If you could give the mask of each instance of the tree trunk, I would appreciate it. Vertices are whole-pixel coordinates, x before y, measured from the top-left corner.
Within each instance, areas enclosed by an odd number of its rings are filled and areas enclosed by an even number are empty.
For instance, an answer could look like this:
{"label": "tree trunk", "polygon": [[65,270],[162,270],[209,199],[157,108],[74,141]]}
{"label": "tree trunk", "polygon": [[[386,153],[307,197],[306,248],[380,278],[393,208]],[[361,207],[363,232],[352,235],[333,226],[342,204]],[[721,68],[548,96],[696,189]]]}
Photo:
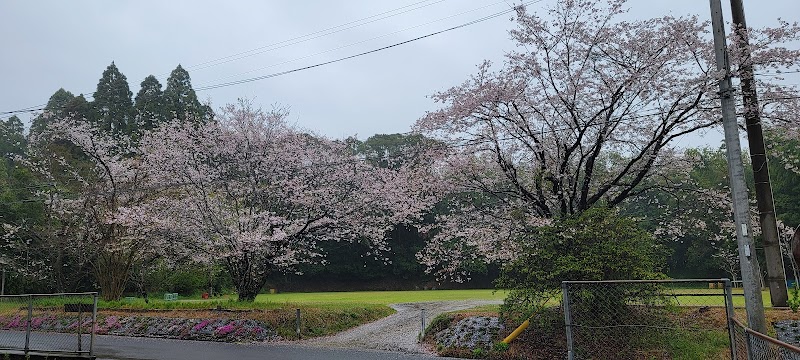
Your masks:
{"label": "tree trunk", "polygon": [[250,259],[246,259],[230,260],[225,263],[236,287],[239,301],[253,302],[268,278],[270,271],[256,271],[251,268]]}
{"label": "tree trunk", "polygon": [[795,285],[799,281],[796,266],[796,264],[800,264],[800,227],[796,228],[790,241],[790,249],[794,274],[795,279]]}
{"label": "tree trunk", "polygon": [[239,301],[254,302],[255,299],[260,289],[237,289]]}
{"label": "tree trunk", "polygon": [[101,298],[106,301],[111,301],[118,300],[122,297],[128,278],[128,273],[129,265],[120,259],[121,254],[103,254],[95,261],[95,269],[97,278],[100,288]]}

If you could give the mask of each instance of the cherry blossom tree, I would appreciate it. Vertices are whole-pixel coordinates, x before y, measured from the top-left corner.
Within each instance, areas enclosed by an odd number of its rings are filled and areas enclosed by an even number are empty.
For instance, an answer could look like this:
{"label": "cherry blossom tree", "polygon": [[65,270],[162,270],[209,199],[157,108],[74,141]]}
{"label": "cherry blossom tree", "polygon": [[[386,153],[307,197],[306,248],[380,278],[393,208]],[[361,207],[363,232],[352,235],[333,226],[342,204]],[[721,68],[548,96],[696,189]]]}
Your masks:
{"label": "cherry blossom tree", "polygon": [[[724,270],[735,282],[740,274],[740,261],[737,250],[736,235],[736,226],[733,220],[733,209],[726,175],[718,175],[719,170],[724,171],[724,167],[719,169],[718,159],[709,161],[702,158],[707,155],[720,156],[722,152],[701,152],[691,150],[685,155],[686,161],[694,164],[695,170],[676,173],[672,180],[678,186],[670,195],[673,201],[649,203],[655,210],[651,212],[657,214],[652,219],[658,223],[658,228],[653,232],[665,242],[684,241],[690,237],[698,238],[707,242],[713,250],[711,257],[720,269]],[[796,279],[798,268],[792,253],[792,243],[797,237],[795,229],[778,220],[777,222],[781,251],[784,257],[788,259]],[[758,220],[759,215],[754,203],[754,199],[751,199],[750,220],[753,225],[751,234],[758,238],[762,233]],[[703,167],[717,167],[711,170],[699,170]],[[706,172],[705,177],[697,173]]]}
{"label": "cherry blossom tree", "polygon": [[155,184],[163,184],[163,195],[149,205],[157,214],[153,226],[171,234],[197,261],[220,262],[228,271],[242,300],[252,301],[273,272],[293,271],[298,264],[311,261],[324,262],[324,256],[319,249],[320,242],[333,241],[364,242],[373,250],[366,255],[386,260],[385,233],[395,225],[415,219],[428,205],[409,195],[417,177],[401,169],[378,168],[355,156],[347,143],[327,139],[295,129],[285,121],[286,112],[279,109],[268,112],[254,109],[245,102],[224,108],[215,122],[194,126],[177,123],[164,126],[142,142],[145,156],[144,161]]}
{"label": "cherry blossom tree", "polygon": [[41,192],[41,196],[48,207],[48,214],[59,223],[59,227],[64,233],[59,238],[69,237],[69,241],[62,244],[67,252],[90,263],[104,300],[112,300],[120,298],[127,282],[131,266],[143,256],[164,248],[155,241],[162,238],[150,236],[145,205],[152,194],[147,188],[148,184],[147,176],[140,165],[138,150],[132,146],[129,138],[124,135],[112,135],[83,121],[67,119],[57,119],[43,132],[33,136],[27,160],[28,166],[43,177],[52,187]]}
{"label": "cherry blossom tree", "polygon": [[[723,185],[713,188],[705,187],[696,181],[686,180],[682,189],[671,193],[672,201],[650,204],[655,210],[653,220],[657,222],[658,228],[653,232],[665,243],[691,241],[705,242],[703,249],[707,251],[706,256],[710,256],[715,267],[727,273],[733,281],[739,280],[740,266],[737,249],[735,224],[733,220],[733,211],[729,189]],[[753,236],[760,235],[760,227],[756,221],[753,226]],[[752,220],[758,220],[757,212],[752,212]]]}
{"label": "cherry blossom tree", "polygon": [[[515,254],[514,237],[527,226],[582,212],[596,205],[615,207],[663,184],[677,154],[678,142],[687,135],[705,131],[719,124],[717,84],[720,75],[715,68],[709,25],[695,16],[677,17],[669,15],[653,19],[623,20],[625,1],[575,0],[560,1],[544,15],[533,14],[520,7],[517,16],[518,27],[510,32],[518,46],[499,69],[486,62],[478,66],[478,72],[463,84],[432,95],[442,107],[425,115],[415,126],[421,133],[450,145],[451,152],[442,162],[453,193],[470,194],[467,200],[452,204],[450,212],[441,218],[428,246],[420,255],[431,271],[452,275],[461,259],[491,261]],[[781,23],[778,27],[751,32],[752,56],[746,60],[758,69],[783,69],[800,64],[800,51],[787,49],[781,44],[798,38],[798,25]],[[773,97],[764,110],[775,116],[786,116],[790,100]],[[761,88],[768,93],[789,92],[778,84],[765,82]]]}
{"label": "cherry blossom tree", "polygon": [[785,258],[789,263],[792,270],[792,276],[796,284],[800,279],[800,270],[795,252],[797,249],[794,244],[800,243],[800,233],[797,228],[792,228],[780,221],[778,221],[779,238],[781,251]]}

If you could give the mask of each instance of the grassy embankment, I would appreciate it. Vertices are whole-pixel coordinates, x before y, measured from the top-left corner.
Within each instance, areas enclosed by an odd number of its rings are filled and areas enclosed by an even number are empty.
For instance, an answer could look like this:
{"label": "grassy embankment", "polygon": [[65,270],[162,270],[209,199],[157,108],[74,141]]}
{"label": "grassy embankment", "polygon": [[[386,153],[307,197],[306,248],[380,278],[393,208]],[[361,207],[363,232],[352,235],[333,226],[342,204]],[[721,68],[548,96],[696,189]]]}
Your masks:
{"label": "grassy embankment", "polygon": [[187,299],[176,301],[151,300],[148,305],[141,299],[113,302],[101,302],[98,307],[109,313],[153,310],[153,314],[164,314],[163,310],[172,310],[175,315],[191,316],[195,315],[208,317],[214,314],[208,310],[217,308],[236,311],[238,317],[263,321],[273,326],[281,336],[292,339],[295,335],[295,309],[301,309],[301,332],[306,336],[322,336],[332,334],[388,316],[396,312],[387,305],[396,303],[459,300],[503,300],[504,292],[482,289],[475,290],[385,291],[351,292],[284,293],[272,294],[260,294],[253,303],[235,301],[234,297],[219,299]]}
{"label": "grassy embankment", "polygon": [[[295,338],[295,309],[301,309],[301,331],[304,337],[324,336],[338,332],[391,315],[395,311],[387,305],[396,303],[476,299],[499,300],[504,299],[504,293],[491,290],[428,290],[423,291],[330,292],[262,294],[257,297],[255,302],[238,302],[235,297],[228,296],[212,299],[185,298],[177,301],[167,301],[152,298],[147,304],[142,298],[128,298],[117,301],[99,301],[98,306],[101,319],[110,316],[122,317],[127,316],[173,318],[192,318],[209,319],[230,318],[258,320],[270,325],[280,335],[286,338]],[[36,301],[34,315],[41,314],[45,311],[52,311],[76,299],[43,298]],[[20,298],[18,303],[0,303],[0,315],[10,315],[19,314],[26,300]],[[90,299],[84,299],[80,302],[90,302]]]}

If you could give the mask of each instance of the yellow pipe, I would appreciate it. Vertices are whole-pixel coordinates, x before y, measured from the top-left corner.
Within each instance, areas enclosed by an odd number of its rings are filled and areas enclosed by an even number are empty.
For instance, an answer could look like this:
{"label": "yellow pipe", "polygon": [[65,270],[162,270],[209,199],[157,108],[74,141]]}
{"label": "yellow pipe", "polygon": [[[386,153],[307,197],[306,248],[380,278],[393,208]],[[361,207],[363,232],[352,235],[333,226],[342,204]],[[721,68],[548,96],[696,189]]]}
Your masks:
{"label": "yellow pipe", "polygon": [[514,340],[516,338],[528,327],[530,323],[529,320],[525,320],[522,324],[504,339],[503,338],[502,343],[508,344]]}

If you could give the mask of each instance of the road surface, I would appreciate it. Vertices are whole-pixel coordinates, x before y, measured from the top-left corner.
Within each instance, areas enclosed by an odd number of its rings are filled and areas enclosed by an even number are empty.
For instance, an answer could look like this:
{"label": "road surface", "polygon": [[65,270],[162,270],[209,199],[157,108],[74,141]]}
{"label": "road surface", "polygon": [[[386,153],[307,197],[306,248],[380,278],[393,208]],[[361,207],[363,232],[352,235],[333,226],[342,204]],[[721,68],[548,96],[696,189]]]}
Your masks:
{"label": "road surface", "polygon": [[[277,360],[315,360],[338,359],[367,360],[431,360],[437,357],[423,354],[409,354],[384,351],[311,347],[288,342],[278,344],[268,343],[241,344],[217,342],[145,338],[98,335],[95,338],[94,352],[98,359],[129,360],[198,360],[213,359],[260,360],[264,359]],[[55,345],[62,350],[77,350],[76,334],[48,333],[32,333],[32,338],[37,338],[36,342],[31,341],[31,348],[41,348],[41,344]],[[0,348],[24,346],[25,333],[17,331],[0,331]],[[83,342],[88,345],[88,338]]]}

